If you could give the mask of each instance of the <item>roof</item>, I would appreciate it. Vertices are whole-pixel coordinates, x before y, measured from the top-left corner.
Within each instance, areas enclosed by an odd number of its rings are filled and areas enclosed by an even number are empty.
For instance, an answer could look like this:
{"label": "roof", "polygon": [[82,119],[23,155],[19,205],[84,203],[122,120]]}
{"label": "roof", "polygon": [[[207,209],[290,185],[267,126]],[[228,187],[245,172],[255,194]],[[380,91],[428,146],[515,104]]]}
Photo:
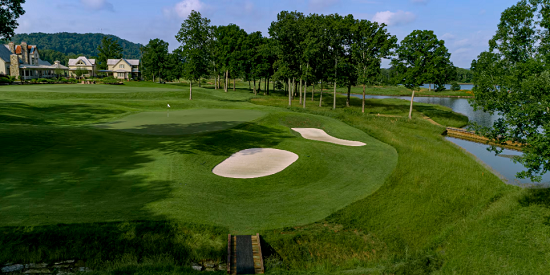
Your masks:
{"label": "roof", "polygon": [[38,60],[38,65],[49,66],[53,65],[47,61],[46,61],[39,59]]}
{"label": "roof", "polygon": [[68,70],[69,68],[65,66],[58,63],[58,64],[51,65],[50,68],[55,69],[57,69]]}
{"label": "roof", "polygon": [[[129,64],[134,66],[138,66],[140,64],[140,60],[138,59],[123,59],[125,62]],[[122,59],[108,59],[107,62],[108,65],[116,65]]]}
{"label": "roof", "polygon": [[10,57],[12,53],[11,53],[6,44],[6,47],[0,47],[0,58],[1,58],[6,62],[11,62],[11,61]]}
{"label": "roof", "polygon": [[89,59],[83,56],[80,56],[76,59],[69,59],[68,65],[71,66],[75,66],[80,60],[83,61],[84,64],[88,66],[92,66],[95,65],[95,59]]}
{"label": "roof", "polygon": [[17,45],[15,49],[15,53],[17,54],[21,54],[21,46],[19,45]]}

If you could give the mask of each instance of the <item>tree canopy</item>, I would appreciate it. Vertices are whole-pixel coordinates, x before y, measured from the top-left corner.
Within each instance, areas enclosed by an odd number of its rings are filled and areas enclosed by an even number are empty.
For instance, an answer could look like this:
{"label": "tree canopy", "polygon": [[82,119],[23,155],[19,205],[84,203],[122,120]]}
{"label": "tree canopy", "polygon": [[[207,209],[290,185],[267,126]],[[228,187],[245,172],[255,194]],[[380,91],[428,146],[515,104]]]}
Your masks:
{"label": "tree canopy", "polygon": [[[475,86],[473,90],[476,96],[471,102],[474,108],[501,115],[492,127],[482,127],[478,125],[473,125],[477,132],[498,142],[514,141],[525,145],[523,156],[517,160],[528,169],[518,174],[519,178],[529,178],[535,181],[540,180],[540,175],[550,170],[550,74],[547,69],[550,64],[550,13],[547,0],[522,0],[502,13],[496,34],[489,42],[489,50],[480,54],[477,59],[472,62],[472,69]],[[492,147],[493,152],[501,152],[497,147]]]}
{"label": "tree canopy", "polygon": [[107,59],[119,59],[123,57],[122,53],[123,49],[118,43],[115,39],[105,36],[103,38],[101,43],[98,47],[98,59],[99,63],[98,68],[103,69],[107,69]]}
{"label": "tree canopy", "polygon": [[14,31],[18,26],[17,20],[20,16],[24,14],[25,12],[21,5],[25,3],[25,0],[0,0],[0,40],[10,39],[14,35]]}

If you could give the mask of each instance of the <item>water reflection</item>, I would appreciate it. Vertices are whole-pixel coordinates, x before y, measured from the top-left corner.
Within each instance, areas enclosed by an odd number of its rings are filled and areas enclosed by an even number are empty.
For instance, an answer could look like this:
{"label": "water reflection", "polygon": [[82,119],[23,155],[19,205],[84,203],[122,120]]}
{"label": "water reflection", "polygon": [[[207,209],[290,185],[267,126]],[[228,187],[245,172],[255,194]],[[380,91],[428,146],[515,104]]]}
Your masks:
{"label": "water reflection", "polygon": [[[515,177],[516,173],[525,170],[524,166],[518,163],[514,163],[512,159],[515,156],[521,156],[522,152],[504,149],[503,153],[498,156],[491,152],[487,151],[488,145],[473,142],[449,137],[447,139],[463,148],[474,155],[489,166],[500,175],[507,183],[518,186],[525,187],[541,187],[550,188],[550,174],[544,175],[541,183],[533,183],[529,180],[520,180]],[[482,111],[475,111],[469,103],[467,99],[459,98],[423,97],[415,97],[414,101],[420,103],[435,104],[445,106],[450,108],[455,112],[460,113],[468,117],[470,122],[476,122],[483,126],[490,127],[500,116],[496,114],[492,115]],[[369,95],[365,98],[372,99],[377,99],[394,98],[406,100],[410,100],[410,97],[396,96],[381,96]],[[362,98],[362,95],[352,95],[356,97]]]}
{"label": "water reflection", "polygon": [[[472,90],[473,88],[473,84],[459,84],[461,88],[459,89],[464,90]],[[449,84],[445,84],[445,88],[448,90],[452,89],[451,88],[451,85]],[[425,84],[421,86],[420,87],[428,89],[430,84]],[[434,89],[434,84],[431,84],[431,88]]]}
{"label": "water reflection", "polygon": [[489,166],[500,175],[503,180],[510,184],[522,187],[539,188],[543,187],[548,189],[550,186],[550,174],[544,175],[542,181],[539,183],[533,183],[527,179],[517,179],[515,174],[525,170],[524,166],[518,163],[514,163],[512,159],[515,156],[521,156],[521,152],[505,149],[498,157],[492,152],[487,151],[488,145],[473,142],[455,138],[447,137],[446,139],[458,145],[474,155]]}

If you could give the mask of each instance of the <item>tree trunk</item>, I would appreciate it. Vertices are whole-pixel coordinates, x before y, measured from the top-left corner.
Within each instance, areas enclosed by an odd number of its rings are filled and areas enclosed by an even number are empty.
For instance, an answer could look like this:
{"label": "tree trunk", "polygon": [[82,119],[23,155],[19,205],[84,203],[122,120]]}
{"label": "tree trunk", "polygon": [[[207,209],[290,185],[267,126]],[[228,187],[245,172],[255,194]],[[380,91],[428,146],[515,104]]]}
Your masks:
{"label": "tree trunk", "polygon": [[303,81],[301,77],[300,80],[299,87],[300,85],[299,92],[299,103],[301,106],[302,102],[302,89]]}
{"label": "tree trunk", "polygon": [[225,77],[224,90],[226,92],[228,92],[229,80],[229,73],[227,69],[226,71]]}
{"label": "tree trunk", "polygon": [[250,87],[251,83],[250,80],[248,81],[249,91],[251,88]]}
{"label": "tree trunk", "polygon": [[292,103],[291,99],[292,101],[292,96],[291,94],[292,92],[290,87],[291,83],[290,77],[288,80],[288,88],[289,92],[288,90],[289,100],[289,105],[290,107]]}
{"label": "tree trunk", "polygon": [[233,78],[233,91],[235,91],[235,78]]}
{"label": "tree trunk", "polygon": [[253,79],[253,89],[254,95],[257,95],[256,85],[255,87],[256,83],[256,79],[254,77]]}
{"label": "tree trunk", "polygon": [[193,81],[189,80],[190,88],[190,95],[189,100],[192,100],[192,82]]}
{"label": "tree trunk", "polygon": [[307,79],[305,80],[304,89],[303,105],[304,110],[306,107],[306,103],[307,99],[306,101],[307,95],[306,97],[307,93]]}
{"label": "tree trunk", "polygon": [[429,90],[431,93],[431,83],[429,83]]}
{"label": "tree trunk", "polygon": [[259,79],[258,88],[258,92],[262,91],[261,90],[261,76]]}
{"label": "tree trunk", "polygon": [[413,89],[411,100],[409,115],[409,119],[413,118],[412,117],[413,103],[415,91]]}
{"label": "tree trunk", "polygon": [[335,77],[334,84],[333,101],[333,110],[337,109],[336,108],[336,95],[337,79],[337,58],[335,61]]}
{"label": "tree trunk", "polygon": [[267,78],[264,78],[264,96],[266,92],[268,88],[267,89],[268,85]]}
{"label": "tree trunk", "polygon": [[362,113],[366,112],[365,111],[365,84],[363,84],[363,92],[362,107]]}
{"label": "tree trunk", "polygon": [[267,91],[266,92],[268,96],[270,93],[270,77],[267,78],[267,84],[268,82],[267,87]]}
{"label": "tree trunk", "polygon": [[322,107],[322,103],[323,87],[323,82],[321,79],[321,85],[320,96],[319,107]]}
{"label": "tree trunk", "polygon": [[315,81],[312,86],[312,97],[311,101],[314,101],[314,93]]}
{"label": "tree trunk", "polygon": [[347,97],[347,101],[346,103],[347,107],[350,107],[350,98],[351,88],[351,84],[348,84],[348,90]]}
{"label": "tree trunk", "polygon": [[293,98],[295,98],[297,88],[297,84],[296,79],[294,76],[292,82],[292,86],[293,94],[292,92]]}
{"label": "tree trunk", "polygon": [[220,76],[218,73],[217,78],[217,89],[221,88],[220,87]]}
{"label": "tree trunk", "polygon": [[200,88],[201,86],[201,80],[199,78],[198,82]]}

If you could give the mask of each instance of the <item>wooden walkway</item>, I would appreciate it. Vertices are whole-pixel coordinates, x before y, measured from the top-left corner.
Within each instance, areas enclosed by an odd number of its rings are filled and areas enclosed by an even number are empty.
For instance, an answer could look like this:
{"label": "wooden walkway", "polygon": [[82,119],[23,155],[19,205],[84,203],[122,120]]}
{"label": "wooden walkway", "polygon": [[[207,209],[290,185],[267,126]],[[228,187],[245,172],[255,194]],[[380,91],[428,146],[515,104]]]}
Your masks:
{"label": "wooden walkway", "polygon": [[504,144],[494,143],[496,142],[491,142],[488,138],[481,136],[475,134],[475,132],[466,130],[465,129],[450,127],[446,127],[447,136],[456,138],[463,139],[475,142],[498,146],[504,148],[513,150],[522,151],[523,144],[518,143],[516,142],[508,141]]}
{"label": "wooden walkway", "polygon": [[248,235],[233,236],[229,233],[228,238],[228,249],[227,270],[228,274],[264,274],[264,269],[263,258],[261,250],[261,243],[259,234],[250,236]]}

